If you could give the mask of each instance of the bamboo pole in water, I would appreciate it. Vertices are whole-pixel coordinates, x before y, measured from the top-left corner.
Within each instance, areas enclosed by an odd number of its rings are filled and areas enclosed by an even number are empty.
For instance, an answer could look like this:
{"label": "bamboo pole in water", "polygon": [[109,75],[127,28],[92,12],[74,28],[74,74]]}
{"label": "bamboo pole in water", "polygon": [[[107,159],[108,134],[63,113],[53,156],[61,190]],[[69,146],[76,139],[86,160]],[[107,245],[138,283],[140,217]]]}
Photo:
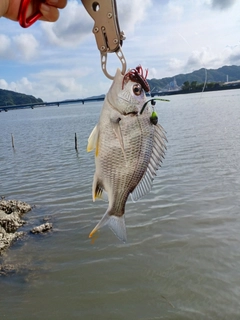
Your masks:
{"label": "bamboo pole in water", "polygon": [[14,150],[14,138],[13,134],[11,134],[12,147]]}
{"label": "bamboo pole in water", "polygon": [[77,134],[75,132],[75,150],[78,151],[77,140]]}

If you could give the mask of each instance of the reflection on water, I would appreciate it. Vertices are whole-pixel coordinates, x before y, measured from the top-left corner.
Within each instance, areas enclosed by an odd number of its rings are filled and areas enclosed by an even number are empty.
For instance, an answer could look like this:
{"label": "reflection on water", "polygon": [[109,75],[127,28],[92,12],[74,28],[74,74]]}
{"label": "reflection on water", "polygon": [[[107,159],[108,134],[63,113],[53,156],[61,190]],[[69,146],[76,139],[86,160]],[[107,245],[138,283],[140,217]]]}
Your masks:
{"label": "reflection on water", "polygon": [[[28,202],[36,207],[25,216],[27,224],[23,229],[27,234],[24,240],[18,242],[1,258],[0,262],[15,265],[18,271],[6,277],[0,276],[0,307],[2,319],[96,319],[238,319],[240,315],[239,307],[240,291],[240,233],[239,205],[240,191],[240,110],[239,106],[240,90],[231,90],[223,92],[170,96],[171,103],[157,103],[160,124],[166,129],[169,142],[165,159],[156,179],[152,192],[136,203],[128,202],[126,206],[127,244],[121,244],[107,228],[100,231],[94,242],[87,238],[89,233],[105,212],[107,204],[103,202],[91,202],[91,188],[94,166],[93,154],[86,153],[87,138],[98,119],[101,103],[13,111],[0,114],[0,195]],[[53,222],[54,231],[45,235],[34,236],[27,233],[33,225],[40,223],[45,216]],[[78,155],[74,148],[74,137],[76,131],[78,138]],[[14,136],[15,150],[11,147],[11,132]]]}

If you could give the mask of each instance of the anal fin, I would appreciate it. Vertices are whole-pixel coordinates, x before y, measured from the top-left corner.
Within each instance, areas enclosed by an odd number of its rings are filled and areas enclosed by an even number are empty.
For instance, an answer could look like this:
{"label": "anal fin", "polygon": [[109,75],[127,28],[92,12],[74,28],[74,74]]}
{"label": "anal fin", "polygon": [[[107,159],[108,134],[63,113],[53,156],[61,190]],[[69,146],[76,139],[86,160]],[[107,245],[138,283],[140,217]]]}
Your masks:
{"label": "anal fin", "polygon": [[96,174],[95,172],[94,176],[92,188],[92,198],[94,203],[96,199],[100,199],[106,201],[108,201],[108,197],[107,193],[103,188],[103,187],[98,178]]}

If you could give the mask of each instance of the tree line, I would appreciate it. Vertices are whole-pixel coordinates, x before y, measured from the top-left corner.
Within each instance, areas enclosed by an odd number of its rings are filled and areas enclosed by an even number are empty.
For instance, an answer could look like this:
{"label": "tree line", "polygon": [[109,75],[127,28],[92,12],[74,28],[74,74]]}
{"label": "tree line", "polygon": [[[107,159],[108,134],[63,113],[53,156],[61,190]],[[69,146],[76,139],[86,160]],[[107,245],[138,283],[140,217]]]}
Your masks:
{"label": "tree line", "polygon": [[202,91],[204,89],[214,90],[215,89],[220,89],[221,86],[220,83],[216,82],[199,83],[196,81],[188,82],[190,81],[185,81],[182,86],[182,90],[185,91]]}

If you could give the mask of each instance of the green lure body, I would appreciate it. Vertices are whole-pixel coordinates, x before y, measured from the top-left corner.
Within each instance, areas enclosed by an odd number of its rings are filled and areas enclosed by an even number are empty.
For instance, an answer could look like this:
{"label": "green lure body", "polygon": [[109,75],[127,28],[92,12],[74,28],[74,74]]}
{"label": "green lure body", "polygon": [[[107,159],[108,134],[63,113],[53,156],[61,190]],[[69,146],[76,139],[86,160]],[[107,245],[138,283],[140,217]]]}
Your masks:
{"label": "green lure body", "polygon": [[153,111],[150,118],[151,123],[155,125],[158,123],[158,117],[156,112],[154,111]]}

